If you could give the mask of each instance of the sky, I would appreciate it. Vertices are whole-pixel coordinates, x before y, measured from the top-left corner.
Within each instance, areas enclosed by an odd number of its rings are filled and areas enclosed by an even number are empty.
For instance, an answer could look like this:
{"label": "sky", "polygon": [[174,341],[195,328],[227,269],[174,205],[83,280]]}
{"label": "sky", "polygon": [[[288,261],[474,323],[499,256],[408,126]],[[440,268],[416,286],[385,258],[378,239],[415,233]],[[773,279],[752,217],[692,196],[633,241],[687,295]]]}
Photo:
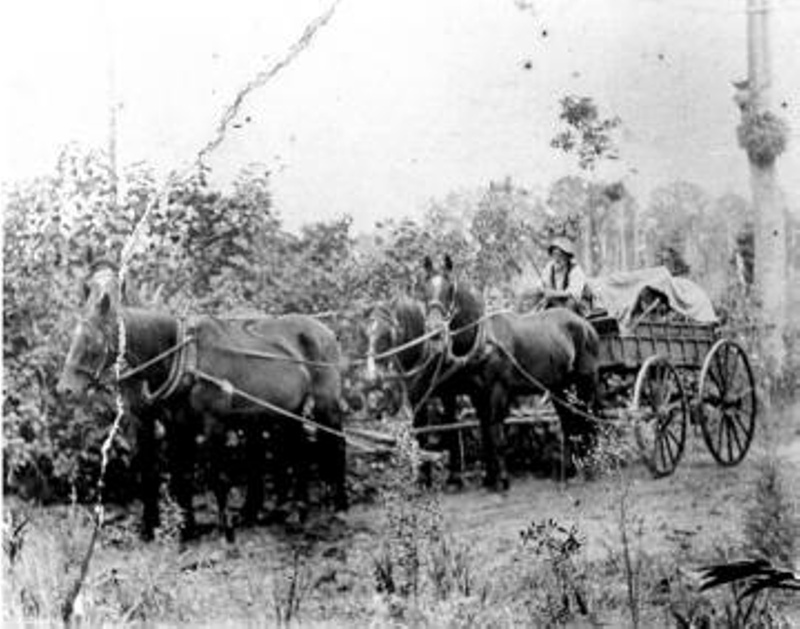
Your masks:
{"label": "sky", "polygon": [[[739,118],[731,82],[746,77],[746,0],[527,0],[523,10],[515,0],[340,0],[333,16],[307,48],[267,84],[249,93],[225,139],[209,158],[213,181],[223,187],[243,167],[259,162],[272,172],[275,206],[288,229],[306,222],[352,216],[357,230],[369,230],[377,219],[419,215],[430,201],[460,190],[473,190],[505,177],[535,191],[544,191],[556,177],[576,172],[576,161],[553,150],[549,142],[559,128],[559,100],[568,94],[593,97],[603,116],[619,115],[621,159],[599,171],[597,177],[622,179],[644,204],[653,188],[678,179],[696,182],[715,196],[732,191],[749,197],[747,160],[734,139]],[[332,0],[206,0],[202,2],[139,0],[30,0],[6,4],[2,18],[2,125],[0,129],[0,176],[8,181],[50,172],[60,147],[69,141],[100,149],[107,145],[110,103],[116,103],[119,162],[147,161],[163,173],[188,167],[209,140],[240,87],[284,57],[308,23],[328,9]],[[773,104],[795,130],[800,129],[800,0],[772,0]],[[781,180],[791,208],[800,212],[800,150],[794,141],[780,163]]]}

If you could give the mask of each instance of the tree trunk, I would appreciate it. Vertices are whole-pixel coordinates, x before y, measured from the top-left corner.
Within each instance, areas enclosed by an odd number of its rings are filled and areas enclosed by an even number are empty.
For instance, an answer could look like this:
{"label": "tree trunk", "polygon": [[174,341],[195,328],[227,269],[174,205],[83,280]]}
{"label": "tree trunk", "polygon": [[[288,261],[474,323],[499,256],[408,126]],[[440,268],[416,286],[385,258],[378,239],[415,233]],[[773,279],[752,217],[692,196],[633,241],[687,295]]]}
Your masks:
{"label": "tree trunk", "polygon": [[[751,183],[756,220],[755,255],[755,275],[756,289],[762,304],[762,318],[765,325],[762,348],[763,353],[775,375],[779,375],[785,366],[786,351],[783,338],[787,315],[787,287],[786,206],[779,187],[774,161],[757,164],[749,155]],[[768,111],[770,107],[770,90],[772,81],[769,39],[769,0],[747,0],[748,64],[748,94],[746,100],[739,102],[745,124],[749,115]]]}
{"label": "tree trunk", "polygon": [[762,315],[765,326],[762,348],[766,359],[770,362],[775,374],[780,373],[785,364],[786,352],[783,336],[787,321],[787,311],[786,300],[787,293],[786,262],[787,258],[786,219],[786,205],[777,181],[777,176],[774,164],[762,166],[750,162],[753,201],[756,212],[755,272],[756,287],[762,304]]}

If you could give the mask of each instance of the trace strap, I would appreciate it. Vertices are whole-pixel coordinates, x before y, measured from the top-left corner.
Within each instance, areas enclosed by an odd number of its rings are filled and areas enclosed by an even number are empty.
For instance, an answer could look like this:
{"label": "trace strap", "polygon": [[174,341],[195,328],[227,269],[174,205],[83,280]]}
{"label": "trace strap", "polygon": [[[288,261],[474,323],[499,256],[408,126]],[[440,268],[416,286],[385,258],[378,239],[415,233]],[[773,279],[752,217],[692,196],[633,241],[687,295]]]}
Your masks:
{"label": "trace strap", "polygon": [[305,425],[340,438],[344,440],[351,445],[369,452],[384,451],[388,452],[392,449],[377,449],[372,446],[368,446],[354,439],[343,431],[326,426],[308,418],[296,414],[241,390],[233,386],[229,381],[217,378],[198,370],[194,370],[193,374],[198,378],[213,384],[226,392],[237,396],[253,404],[290,419],[301,422]]}

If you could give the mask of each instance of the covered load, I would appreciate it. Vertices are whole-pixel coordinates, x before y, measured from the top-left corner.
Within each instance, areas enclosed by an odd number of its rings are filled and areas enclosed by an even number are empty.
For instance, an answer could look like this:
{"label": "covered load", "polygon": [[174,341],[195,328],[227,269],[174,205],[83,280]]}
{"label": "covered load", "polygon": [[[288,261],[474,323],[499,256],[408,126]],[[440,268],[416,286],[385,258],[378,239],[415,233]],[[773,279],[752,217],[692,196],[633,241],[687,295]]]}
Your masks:
{"label": "covered load", "polygon": [[619,321],[621,327],[633,327],[640,318],[663,315],[667,312],[677,314],[700,323],[714,323],[718,320],[711,301],[703,289],[693,281],[683,277],[673,277],[666,267],[660,266],[629,271],[618,272],[590,279],[589,284],[594,300],[594,306],[605,310]]}

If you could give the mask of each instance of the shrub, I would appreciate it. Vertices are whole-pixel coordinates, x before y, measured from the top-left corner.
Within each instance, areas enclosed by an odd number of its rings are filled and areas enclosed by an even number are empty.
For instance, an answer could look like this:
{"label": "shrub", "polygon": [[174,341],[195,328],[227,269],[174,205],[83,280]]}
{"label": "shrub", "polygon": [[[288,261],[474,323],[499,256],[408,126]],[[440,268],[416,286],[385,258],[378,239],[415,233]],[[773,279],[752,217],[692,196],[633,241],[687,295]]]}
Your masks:
{"label": "shrub", "polygon": [[780,463],[776,458],[768,456],[760,462],[758,474],[753,491],[752,503],[745,513],[744,520],[744,533],[748,548],[758,556],[785,566],[790,566],[796,554],[798,529],[800,522],[797,517],[796,509],[788,493],[785,479],[780,468]]}

